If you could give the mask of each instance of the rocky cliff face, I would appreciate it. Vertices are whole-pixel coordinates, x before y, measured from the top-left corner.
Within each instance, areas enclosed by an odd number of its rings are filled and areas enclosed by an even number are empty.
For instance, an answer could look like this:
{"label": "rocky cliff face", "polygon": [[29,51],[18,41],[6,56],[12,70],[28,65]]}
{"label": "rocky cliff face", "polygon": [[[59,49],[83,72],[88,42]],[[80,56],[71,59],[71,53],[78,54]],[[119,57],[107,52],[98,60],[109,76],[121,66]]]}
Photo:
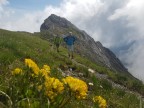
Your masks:
{"label": "rocky cliff face", "polygon": [[95,62],[107,67],[113,70],[120,72],[127,72],[127,70],[120,61],[115,55],[114,53],[107,48],[103,47],[103,46],[99,41],[95,42],[94,39],[89,36],[86,32],[81,30],[74,25],[69,21],[66,19],[56,15],[52,14],[47,18],[41,26],[40,29],[41,32],[45,32],[51,34],[59,34],[59,36],[63,36],[63,34],[67,34],[70,31],[72,31],[75,36],[77,36],[77,40],[75,48],[75,51],[79,54],[90,59]]}

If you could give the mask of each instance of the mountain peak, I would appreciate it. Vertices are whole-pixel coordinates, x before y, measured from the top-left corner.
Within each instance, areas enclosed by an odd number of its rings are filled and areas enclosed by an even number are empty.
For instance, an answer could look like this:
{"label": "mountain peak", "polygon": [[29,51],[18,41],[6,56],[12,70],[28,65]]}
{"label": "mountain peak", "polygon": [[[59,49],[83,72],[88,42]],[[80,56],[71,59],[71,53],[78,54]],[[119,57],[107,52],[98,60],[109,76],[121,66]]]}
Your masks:
{"label": "mountain peak", "polygon": [[50,29],[48,30],[52,29],[56,29],[54,28],[57,27],[57,26],[63,28],[67,28],[71,27],[76,28],[71,22],[64,18],[56,15],[55,14],[51,14],[47,19],[45,19],[43,24],[41,25],[40,30],[41,31]]}
{"label": "mountain peak", "polygon": [[56,15],[55,14],[51,14],[48,18],[43,21],[45,22],[41,25],[41,29],[40,27],[41,32],[46,31],[50,34],[59,34],[59,36],[66,34],[70,31],[74,32],[73,33],[73,35],[77,36],[77,41],[75,45],[75,52],[76,52],[81,55],[88,58],[89,59],[94,62],[102,65],[116,71],[121,72],[127,72],[127,70],[122,64],[119,59],[115,56],[113,52],[108,49],[104,47],[103,46],[98,40],[98,42],[94,42],[96,41],[84,31],[82,30],[81,30],[71,23],[71,22],[64,18]]}

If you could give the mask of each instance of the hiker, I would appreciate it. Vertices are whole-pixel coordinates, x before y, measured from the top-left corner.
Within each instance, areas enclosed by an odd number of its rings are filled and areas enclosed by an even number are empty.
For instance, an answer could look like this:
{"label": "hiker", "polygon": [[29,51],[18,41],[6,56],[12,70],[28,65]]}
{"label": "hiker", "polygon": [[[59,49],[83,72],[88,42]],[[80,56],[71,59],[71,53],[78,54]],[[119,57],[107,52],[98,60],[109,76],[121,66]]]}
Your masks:
{"label": "hiker", "polygon": [[76,40],[76,38],[73,34],[72,36],[72,32],[69,32],[69,35],[65,37],[64,38],[64,43],[65,41],[67,46],[68,52],[68,56],[73,59],[74,58],[73,54],[74,50],[74,43]]}
{"label": "hiker", "polygon": [[58,37],[58,33],[57,35],[54,35],[54,44],[56,47],[58,53],[59,51],[59,47],[62,41],[62,39],[59,35]]}

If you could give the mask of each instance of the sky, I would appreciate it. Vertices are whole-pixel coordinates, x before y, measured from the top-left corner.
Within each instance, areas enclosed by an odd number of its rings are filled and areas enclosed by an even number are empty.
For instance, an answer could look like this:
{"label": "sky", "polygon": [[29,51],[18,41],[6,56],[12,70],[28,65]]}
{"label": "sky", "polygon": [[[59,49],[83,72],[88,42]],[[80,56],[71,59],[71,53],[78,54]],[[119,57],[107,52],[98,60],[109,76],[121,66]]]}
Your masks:
{"label": "sky", "polygon": [[144,16],[144,0],[0,0],[0,28],[15,31],[40,32],[40,26],[47,17],[52,14],[55,14],[59,16],[64,17],[70,21],[74,24],[79,28],[86,31],[89,35],[95,39],[95,41],[99,41],[106,47],[112,50],[116,55],[124,64],[128,69],[130,73],[144,82],[144,73],[143,69],[144,59],[144,20],[143,22]]}

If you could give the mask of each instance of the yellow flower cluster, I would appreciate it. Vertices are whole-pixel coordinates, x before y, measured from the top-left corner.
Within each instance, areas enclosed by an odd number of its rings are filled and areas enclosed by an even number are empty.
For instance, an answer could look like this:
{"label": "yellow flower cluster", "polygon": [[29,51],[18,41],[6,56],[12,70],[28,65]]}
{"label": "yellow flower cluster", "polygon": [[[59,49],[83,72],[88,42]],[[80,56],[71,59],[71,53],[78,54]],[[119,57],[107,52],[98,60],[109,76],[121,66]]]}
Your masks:
{"label": "yellow flower cluster", "polygon": [[18,68],[16,68],[13,72],[12,70],[12,75],[17,75],[22,73],[22,69]]}
{"label": "yellow flower cluster", "polygon": [[42,69],[41,68],[40,72],[42,75],[43,76],[48,77],[48,76],[50,73],[50,67],[48,65],[44,65]]}
{"label": "yellow flower cluster", "polygon": [[45,87],[45,93],[50,99],[54,99],[54,97],[55,97],[59,94],[63,92],[64,88],[63,83],[59,81],[59,80],[55,78],[47,77],[45,81],[45,85],[44,83]]}
{"label": "yellow flower cluster", "polygon": [[34,74],[38,75],[40,70],[36,63],[30,59],[25,59],[25,65],[32,69],[34,73]]}
{"label": "yellow flower cluster", "polygon": [[64,88],[63,83],[61,83],[58,79],[54,78],[52,78],[49,76],[50,72],[50,67],[48,65],[44,65],[42,69],[39,69],[39,68],[35,62],[30,59],[25,59],[25,63],[27,67],[28,66],[30,68],[31,68],[35,75],[43,75],[41,76],[45,78],[44,81],[44,85],[45,86],[39,85],[37,88],[37,90],[40,92],[41,91],[43,87],[44,87],[45,93],[45,95],[49,97],[50,99],[54,99],[54,97],[55,97],[59,94],[63,92]]}
{"label": "yellow flower cluster", "polygon": [[63,78],[64,83],[68,85],[71,91],[74,92],[77,99],[85,99],[87,95],[88,88],[86,83],[83,81],[79,79],[69,76],[67,77],[64,79]]}
{"label": "yellow flower cluster", "polygon": [[96,102],[94,103],[98,102],[100,108],[106,108],[107,104],[105,99],[104,99],[100,96],[96,96],[93,98],[93,102]]}
{"label": "yellow flower cluster", "polygon": [[[64,89],[64,84],[67,84],[69,88],[67,89],[70,90],[72,94],[74,94],[77,99],[85,99],[87,95],[88,88],[86,83],[83,81],[73,77],[70,77],[70,76],[63,79],[63,83],[58,79],[54,78],[50,76],[50,70],[51,70],[49,66],[48,65],[44,65],[41,70],[36,63],[30,59],[25,59],[25,65],[32,70],[32,74],[32,75],[36,76],[39,76],[34,78],[36,78],[35,81],[36,79],[35,83],[38,79],[38,81],[36,85],[37,90],[40,92],[44,91],[44,94],[49,97],[48,98],[52,100],[57,96],[62,93],[63,93]],[[13,75],[22,73],[22,69],[18,68],[16,68],[12,73]],[[27,75],[31,75],[31,73],[29,74]]]}

